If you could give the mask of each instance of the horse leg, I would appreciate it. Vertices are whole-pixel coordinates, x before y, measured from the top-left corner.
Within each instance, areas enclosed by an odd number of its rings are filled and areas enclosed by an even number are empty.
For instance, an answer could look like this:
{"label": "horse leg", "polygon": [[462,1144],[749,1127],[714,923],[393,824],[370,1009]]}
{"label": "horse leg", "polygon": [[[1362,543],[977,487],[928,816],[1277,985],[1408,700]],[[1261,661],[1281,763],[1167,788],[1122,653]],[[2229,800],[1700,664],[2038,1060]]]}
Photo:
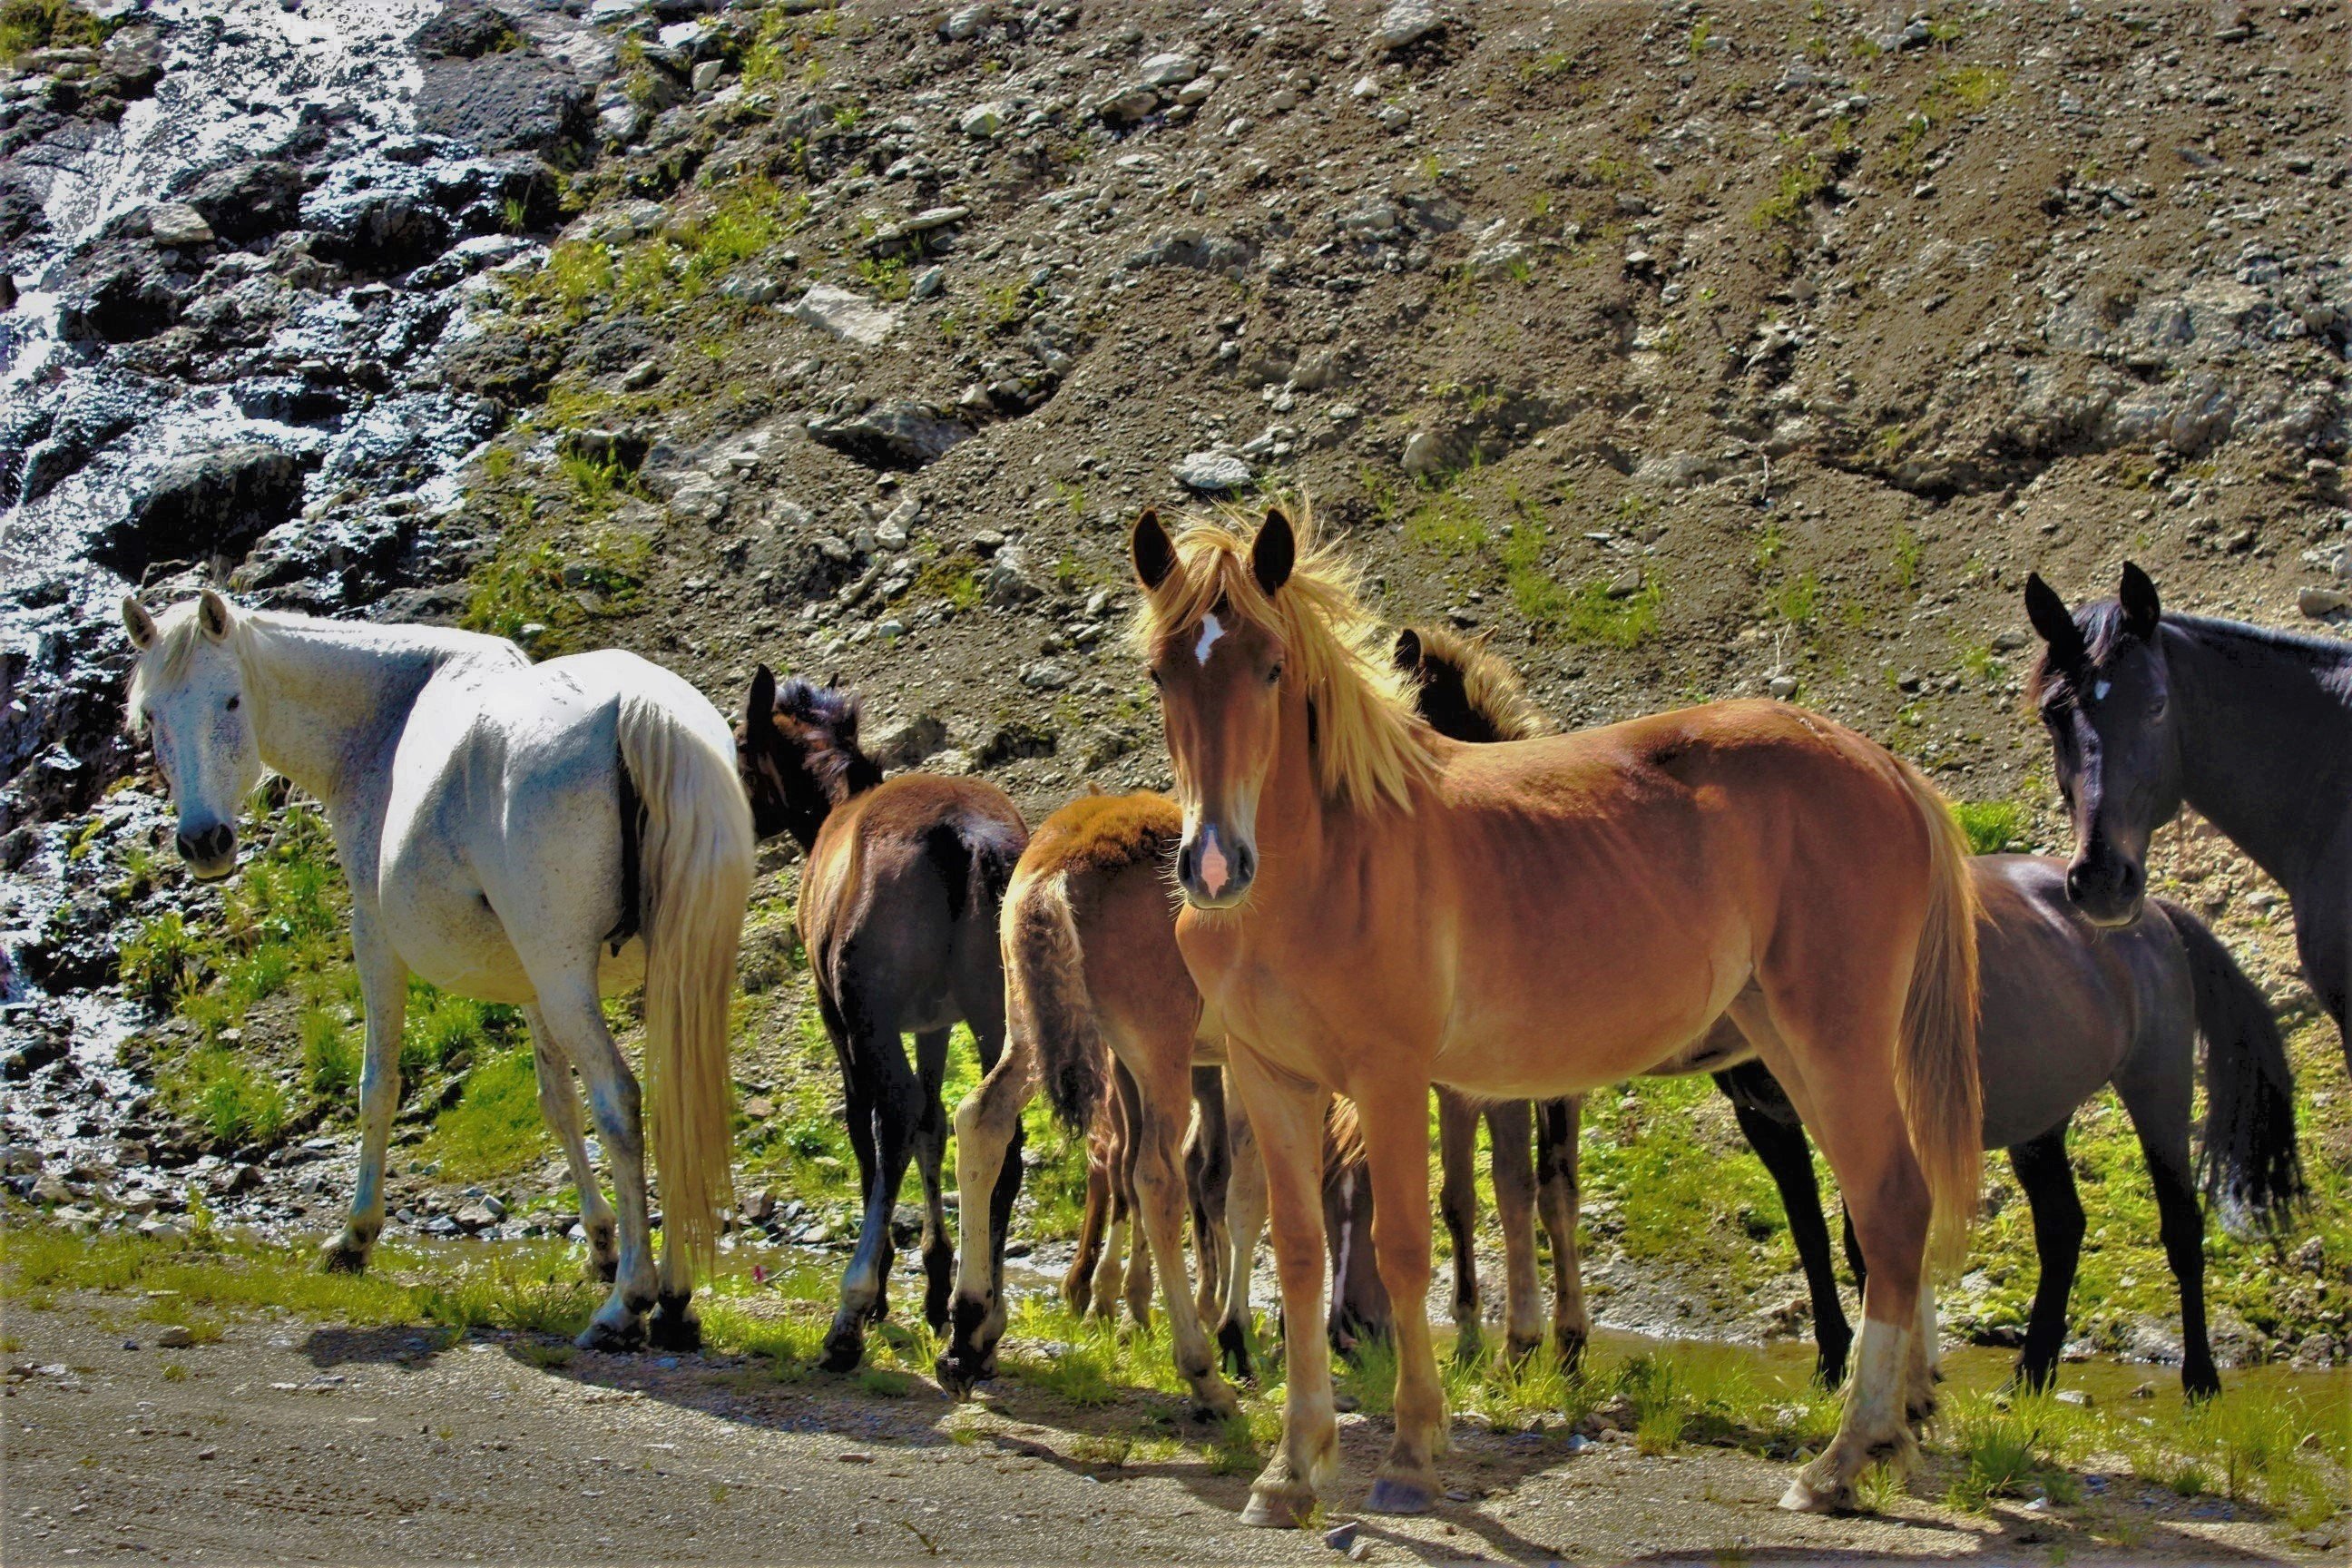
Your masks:
{"label": "horse leg", "polygon": [[1716,1084],[1731,1102],[1738,1126],[1776,1184],[1808,1286],[1817,1340],[1816,1381],[1832,1389],[1843,1382],[1853,1333],[1843,1312],[1810,1143],[1791,1105],[1762,1063],[1757,1060],[1712,1076]]}
{"label": "horse leg", "polygon": [[1437,1489],[1434,1458],[1448,1445],[1447,1414],[1429,1326],[1426,1300],[1431,1271],[1426,1087],[1411,1083],[1374,1087],[1357,1100],[1371,1179],[1374,1253],[1378,1270],[1393,1310],[1392,1329],[1398,1363],[1393,1438],[1367,1500],[1370,1511],[1416,1514],[1429,1508]]}
{"label": "horse leg", "polygon": [[1179,1156],[1191,1107],[1190,1036],[1159,1042],[1139,1042],[1128,1055],[1136,1060],[1137,1114],[1131,1168],[1138,1225],[1150,1259],[1157,1264],[1169,1322],[1174,1364],[1192,1388],[1194,1408],[1204,1416],[1221,1418],[1239,1414],[1238,1397],[1218,1373],[1198,1306],[1184,1275],[1182,1237],[1186,1188]]}
{"label": "horse leg", "polygon": [[942,1173],[948,1128],[941,1091],[950,1036],[948,1030],[922,1032],[916,1036],[921,1117],[915,1141],[915,1156],[926,1196],[921,1259],[926,1276],[924,1320],[935,1333],[947,1328],[955,1263],[955,1245],[949,1236],[945,1212]]}
{"label": "horse leg", "polygon": [[857,1077],[862,1082],[875,1153],[858,1242],[842,1281],[839,1306],[824,1342],[823,1364],[827,1371],[843,1372],[855,1367],[862,1358],[865,1323],[883,1319],[887,1314],[887,1279],[895,1250],[891,1229],[897,1201],[923,1120],[919,1086],[898,1037],[863,1025],[852,1029]]}
{"label": "horse leg", "polygon": [[1255,1327],[1251,1293],[1258,1241],[1266,1227],[1269,1202],[1267,1170],[1246,1105],[1241,1101],[1237,1086],[1228,1083],[1225,1103],[1231,1157],[1231,1172],[1225,1204],[1225,1225],[1229,1247],[1224,1273],[1223,1302],[1216,1336],[1227,1373],[1244,1381],[1254,1380]]}
{"label": "horse leg", "polygon": [[1536,1173],[1532,1156],[1533,1103],[1524,1100],[1488,1105],[1486,1115],[1490,1139],[1493,1179],[1503,1240],[1507,1282],[1506,1323],[1507,1354],[1516,1361],[1532,1352],[1543,1341],[1542,1305],[1537,1280],[1535,1229]]}
{"label": "horse leg", "polygon": [[1538,1198],[1543,1225],[1552,1248],[1554,1284],[1552,1327],[1554,1342],[1561,1367],[1570,1373],[1580,1369],[1591,1326],[1581,1287],[1578,1232],[1580,1207],[1580,1150],[1581,1096],[1537,1102]]}
{"label": "horse leg", "polygon": [[640,1087],[605,1026],[592,968],[569,984],[537,983],[539,1023],[581,1076],[614,1184],[619,1246],[614,1291],[577,1339],[582,1348],[607,1350],[636,1349],[644,1336],[643,1315],[656,1303],[659,1281],[651,1251]]}
{"label": "horse leg", "polygon": [[1060,1284],[1060,1292],[1070,1313],[1084,1316],[1092,1298],[1092,1276],[1099,1261],[1112,1201],[1108,1145],[1111,1135],[1100,1126],[1111,1113],[1107,1100],[1097,1119],[1098,1131],[1088,1138],[1087,1190],[1074,1256]]}
{"label": "horse leg", "polygon": [[1457,1354],[1475,1355],[1483,1334],[1483,1317],[1475,1255],[1478,1206],[1475,1164],[1475,1143],[1478,1110],[1467,1099],[1444,1087],[1435,1089],[1438,1109],[1441,1179],[1439,1208],[1450,1238],[1454,1280],[1453,1313],[1457,1331]]}
{"label": "horse leg", "polygon": [[617,1270],[616,1221],[592,1169],[583,1138],[581,1110],[570,1064],[557,1047],[538,1007],[524,1009],[532,1039],[539,1102],[544,1120],[560,1142],[580,1198],[581,1223],[590,1248],[585,1270],[593,1281],[612,1283]]}
{"label": "horse leg", "polygon": [[1108,1100],[1115,1129],[1104,1168],[1108,1201],[1108,1220],[1103,1254],[1092,1279],[1089,1315],[1116,1322],[1119,1292],[1131,1237],[1133,1200],[1128,1173],[1135,1130],[1134,1084],[1122,1065],[1114,1064],[1114,1091]]}
{"label": "horse leg", "polygon": [[1210,1319],[1223,1298],[1229,1242],[1227,1234],[1226,1198],[1232,1174],[1231,1152],[1220,1068],[1196,1067],[1192,1073],[1192,1091],[1195,1111],[1186,1140],[1185,1168],[1198,1271],[1195,1300],[1196,1314],[1203,1322]]}
{"label": "horse leg", "polygon": [[2193,1110],[2194,1043],[2183,1038],[2175,1049],[2158,1052],[2143,1049],[2136,1053],[2112,1080],[2134,1123],[2155,1188],[2161,1241],[2181,1297],[2183,1340],[2182,1384],[2190,1400],[2217,1396],[2221,1391],[2210,1348],[2205,1302],[2202,1245],[2204,1224],[2190,1154],[2189,1126]]}
{"label": "horse leg", "polygon": [[[985,1034],[977,1023],[973,1031],[988,1071],[957,1110],[955,1120],[961,1248],[950,1345],[935,1368],[940,1382],[950,1393],[961,1394],[995,1372],[995,1352],[1008,1320],[1003,1270],[1009,1220],[1021,1182],[1020,1152],[1024,1141],[1022,1112],[1038,1087],[1034,1047],[1015,1035],[1006,1050],[1001,1016]],[[988,1216],[984,1234],[974,1229],[974,1215]]]}
{"label": "horse leg", "polygon": [[[1896,1040],[1901,995],[1872,1008],[1852,988],[1825,984],[1817,976],[1815,986],[1801,995],[1778,994],[1768,1004],[1752,992],[1735,1004],[1735,1016],[1823,1148],[1848,1202],[1870,1269],[1859,1348],[1838,1432],[1827,1448],[1790,1483],[1780,1506],[1804,1511],[1836,1511],[1853,1507],[1856,1479],[1874,1463],[1885,1459],[1906,1468],[1916,1458],[1916,1442],[1910,1424],[1933,1409],[1932,1307],[1923,1266],[1933,1203],[1925,1176],[1911,1151],[1891,1071],[1855,1070],[1857,1051],[1837,1049],[1840,1041]],[[1804,1077],[1801,1061],[1821,1076],[1818,1087]],[[1790,1037],[1805,1042],[1801,1058]],[[1891,1068],[1891,1048],[1879,1059]]]}
{"label": "horse leg", "polygon": [[2309,884],[2289,890],[2294,914],[2297,949],[2305,974],[2323,1008],[2336,1024],[2347,1073],[2352,1073],[2352,903],[2344,902],[2342,890],[2352,879],[2352,868],[2339,851],[2333,872],[2335,892],[2328,891],[2329,870],[2324,866]]}
{"label": "horse leg", "polygon": [[1286,1387],[1282,1434],[1265,1468],[1252,1484],[1250,1499],[1241,1516],[1244,1524],[1286,1529],[1297,1526],[1317,1506],[1317,1490],[1335,1476],[1339,1456],[1328,1340],[1311,1327],[1325,1321],[1324,1289],[1327,1272],[1322,1219],[1320,1165],[1329,1091],[1273,1066],[1236,1041],[1232,1046],[1232,1078],[1264,1158],[1267,1202],[1286,1321],[1301,1331],[1286,1336]]}
{"label": "horse leg", "polygon": [[365,1024],[360,1104],[362,1136],[358,1176],[345,1227],[320,1253],[320,1266],[328,1272],[362,1272],[383,1226],[384,1212],[383,1176],[393,1119],[399,1101],[399,1051],[404,1031],[408,970],[377,931],[372,900],[353,898],[352,925],[354,956],[362,985]]}
{"label": "horse leg", "polygon": [[2063,1122],[2055,1130],[2009,1150],[2011,1164],[2027,1199],[2032,1220],[2040,1272],[2022,1352],[2014,1375],[2020,1385],[2036,1391],[2053,1384],[2067,1330],[2067,1307],[2086,1224],[2065,1150],[2067,1124]]}
{"label": "horse leg", "polygon": [[[1137,1328],[1149,1331],[1154,1262],[1138,1185],[1138,1173],[1144,1132],[1139,1097],[1119,1173],[1120,1183],[1129,1214],[1129,1250],[1122,1293],[1131,1320]],[[1178,1269],[1171,1283],[1184,1284],[1180,1257]]]}

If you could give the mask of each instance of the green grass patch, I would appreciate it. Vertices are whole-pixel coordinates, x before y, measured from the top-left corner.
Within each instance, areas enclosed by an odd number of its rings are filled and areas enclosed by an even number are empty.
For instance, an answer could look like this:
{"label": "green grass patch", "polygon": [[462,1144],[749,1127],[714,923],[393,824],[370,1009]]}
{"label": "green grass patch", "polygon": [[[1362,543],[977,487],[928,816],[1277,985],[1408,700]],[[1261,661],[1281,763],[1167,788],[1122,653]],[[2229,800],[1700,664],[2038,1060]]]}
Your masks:
{"label": "green grass patch", "polygon": [[1967,837],[1970,855],[1985,855],[2007,852],[2024,844],[2031,819],[2026,806],[2014,801],[1951,802],[1950,810]]}
{"label": "green grass patch", "polygon": [[8,0],[0,6],[0,58],[14,66],[23,55],[40,49],[71,47],[98,48],[111,30],[113,26],[63,0]]}
{"label": "green grass patch", "polygon": [[477,1060],[467,1075],[459,1102],[437,1117],[420,1153],[439,1163],[443,1180],[488,1181],[517,1173],[556,1152],[538,1105],[536,1069],[530,1047],[502,1048]]}

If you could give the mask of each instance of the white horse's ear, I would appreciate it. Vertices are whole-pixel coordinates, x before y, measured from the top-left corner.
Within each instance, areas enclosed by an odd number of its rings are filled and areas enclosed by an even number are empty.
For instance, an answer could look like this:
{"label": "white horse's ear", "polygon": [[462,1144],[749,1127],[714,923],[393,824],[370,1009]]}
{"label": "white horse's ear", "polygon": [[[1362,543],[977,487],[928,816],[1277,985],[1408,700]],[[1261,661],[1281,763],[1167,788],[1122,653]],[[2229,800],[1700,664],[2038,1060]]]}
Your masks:
{"label": "white horse's ear", "polygon": [[233,607],[228,600],[215,590],[206,587],[200,596],[197,614],[200,628],[208,638],[216,642],[225,640],[230,631],[234,616]]}
{"label": "white horse's ear", "polygon": [[121,611],[124,626],[134,647],[142,653],[153,647],[159,634],[153,616],[133,596],[126,595],[122,600]]}

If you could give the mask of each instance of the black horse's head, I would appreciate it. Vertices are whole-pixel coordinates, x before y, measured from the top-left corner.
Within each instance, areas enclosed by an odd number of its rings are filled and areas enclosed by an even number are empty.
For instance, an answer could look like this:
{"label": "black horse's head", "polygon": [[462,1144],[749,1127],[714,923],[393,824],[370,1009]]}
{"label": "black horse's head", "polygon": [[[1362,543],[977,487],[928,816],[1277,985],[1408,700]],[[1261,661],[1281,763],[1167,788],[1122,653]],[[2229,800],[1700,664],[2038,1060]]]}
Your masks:
{"label": "black horse's head", "polygon": [[2117,596],[2074,611],[2037,575],[2031,576],[2024,595],[2028,616],[2045,646],[2029,688],[2052,742],[2057,781],[2072,816],[2078,848],[2066,875],[2069,897],[2089,920],[2103,926],[2126,925],[2140,914],[2147,886],[2146,854],[2154,830],[2177,814],[2182,801],[2181,769],[2166,658],[2158,634],[2161,611],[2156,586],[2136,565],[2125,564]]}
{"label": "black horse's head", "polygon": [[805,847],[812,847],[827,815],[842,801],[879,781],[881,772],[863,752],[858,741],[859,701],[853,693],[822,688],[796,679],[779,683],[768,667],[761,665],[747,695],[745,715],[736,729],[739,771],[752,807],[756,833],[764,839],[787,831]]}

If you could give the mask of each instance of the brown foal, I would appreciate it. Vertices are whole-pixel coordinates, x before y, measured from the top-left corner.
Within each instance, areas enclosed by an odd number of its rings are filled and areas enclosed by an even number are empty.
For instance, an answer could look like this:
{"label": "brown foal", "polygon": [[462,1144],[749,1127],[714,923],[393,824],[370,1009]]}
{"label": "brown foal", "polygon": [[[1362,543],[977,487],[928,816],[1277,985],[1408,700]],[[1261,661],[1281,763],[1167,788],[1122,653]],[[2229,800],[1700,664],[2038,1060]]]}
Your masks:
{"label": "brown foal", "polygon": [[[1775,702],[1718,703],[1570,735],[1478,747],[1444,739],[1416,716],[1346,569],[1271,510],[1251,542],[1204,520],[1173,541],[1150,511],[1135,526],[1132,557],[1147,597],[1139,634],[1160,697],[1181,810],[1179,947],[1207,1006],[1224,1025],[1234,1081],[1265,1155],[1277,1265],[1288,1321],[1321,1321],[1325,1275],[1318,1161],[1328,1095],[1344,1092],[1359,1108],[1375,1196],[1377,1266],[1397,1312],[1396,1433],[1367,1506],[1404,1512],[1428,1507],[1447,1420],[1425,1309],[1431,1261],[1426,1097],[1433,1081],[1495,1099],[1582,1092],[1684,1057],[1726,1013],[1789,1091],[1851,1199],[1869,1274],[1859,1363],[1836,1437],[1790,1487],[1785,1507],[1846,1507],[1867,1464],[1916,1451],[1910,1423],[1931,1409],[1935,1338],[1927,1264],[1958,1257],[1975,1205],[1980,1164],[1973,895],[1958,830],[1931,785],[1893,754],[1827,719]],[[1324,1336],[1291,1335],[1284,1434],[1244,1517],[1267,1525],[1295,1524],[1337,1469],[1337,1435]]]}

